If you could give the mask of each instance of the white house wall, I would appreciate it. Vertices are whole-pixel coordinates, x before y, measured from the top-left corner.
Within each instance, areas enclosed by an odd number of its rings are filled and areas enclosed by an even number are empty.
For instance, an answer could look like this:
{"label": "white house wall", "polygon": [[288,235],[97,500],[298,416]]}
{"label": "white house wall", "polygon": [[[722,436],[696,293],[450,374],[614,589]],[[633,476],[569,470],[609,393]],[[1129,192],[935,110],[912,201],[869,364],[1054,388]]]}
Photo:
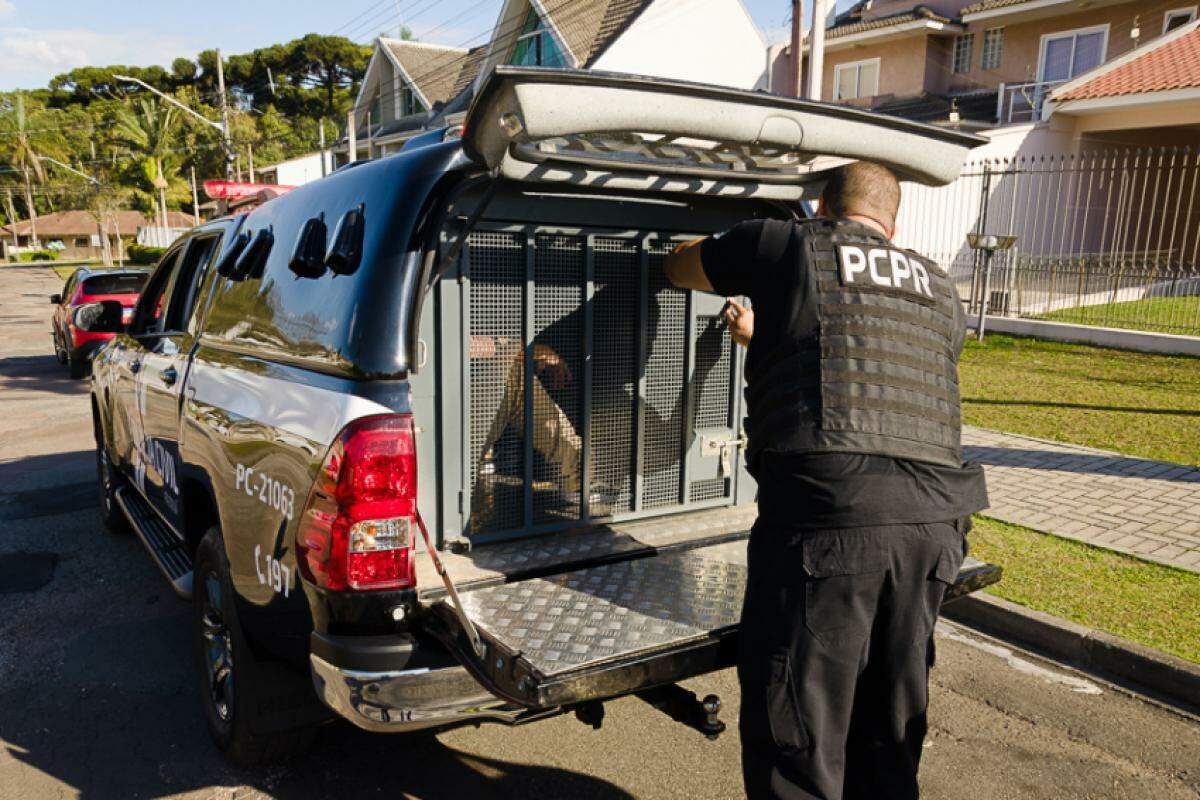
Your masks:
{"label": "white house wall", "polygon": [[[299,186],[319,179],[323,176],[321,164],[322,158],[327,158],[325,153],[313,153],[278,164],[276,168],[276,181],[281,185]],[[332,166],[327,159],[325,174],[332,171]]]}
{"label": "white house wall", "polygon": [[750,89],[758,87],[765,81],[765,44],[757,28],[739,0],[656,0],[594,63],[594,69],[671,78]]}

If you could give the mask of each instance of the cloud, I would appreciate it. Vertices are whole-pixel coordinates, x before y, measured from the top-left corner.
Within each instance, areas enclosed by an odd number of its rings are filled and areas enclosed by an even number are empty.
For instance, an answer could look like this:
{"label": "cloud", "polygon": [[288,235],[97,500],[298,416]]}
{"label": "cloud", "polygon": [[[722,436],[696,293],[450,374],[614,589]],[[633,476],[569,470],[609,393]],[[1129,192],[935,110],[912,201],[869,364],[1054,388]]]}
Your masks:
{"label": "cloud", "polygon": [[0,0],[0,18],[10,16],[16,14],[16,8],[12,0]]}
{"label": "cloud", "polygon": [[[43,86],[56,74],[81,66],[118,64],[145,66],[157,64],[168,65],[175,58],[182,55],[193,55],[199,48],[188,44],[180,37],[142,31],[126,31],[105,33],[79,28],[51,28],[41,29],[0,26],[0,90],[16,88],[35,88]],[[0,17],[6,3],[11,4],[11,0],[0,0]]]}

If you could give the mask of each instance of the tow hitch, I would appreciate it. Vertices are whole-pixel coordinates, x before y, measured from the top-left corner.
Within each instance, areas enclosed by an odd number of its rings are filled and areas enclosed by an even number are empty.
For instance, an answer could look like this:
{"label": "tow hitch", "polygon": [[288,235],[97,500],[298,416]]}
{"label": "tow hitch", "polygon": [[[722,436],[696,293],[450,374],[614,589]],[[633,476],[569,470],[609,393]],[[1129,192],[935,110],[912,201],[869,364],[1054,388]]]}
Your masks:
{"label": "tow hitch", "polygon": [[636,696],[673,719],[704,734],[709,740],[714,740],[727,729],[725,723],[718,718],[723,704],[717,695],[710,694],[700,700],[695,693],[687,690],[676,684],[669,684],[638,692]]}

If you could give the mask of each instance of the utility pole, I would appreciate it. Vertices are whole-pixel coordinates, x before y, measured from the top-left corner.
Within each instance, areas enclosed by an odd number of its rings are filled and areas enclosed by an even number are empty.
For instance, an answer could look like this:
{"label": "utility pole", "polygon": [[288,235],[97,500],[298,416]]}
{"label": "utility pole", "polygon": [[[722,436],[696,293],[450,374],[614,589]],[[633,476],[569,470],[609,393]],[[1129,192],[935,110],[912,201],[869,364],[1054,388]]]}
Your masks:
{"label": "utility pole", "polygon": [[253,148],[252,143],[248,143],[247,146],[248,170],[248,179],[250,183],[254,183],[256,179],[255,174],[253,155]]}
{"label": "utility pole", "polygon": [[193,210],[194,224],[199,225],[201,221],[199,210],[198,192],[195,168],[193,164],[190,168],[191,187],[193,203]]}
{"label": "utility pole", "polygon": [[823,77],[823,56],[825,37],[825,24],[828,6],[828,0],[813,0],[813,13],[809,37],[810,43],[807,98],[811,100],[821,100]]}
{"label": "utility pole", "polygon": [[319,147],[321,176],[325,177],[328,173],[326,160],[327,156],[326,149],[326,141],[323,116],[319,121]]}
{"label": "utility pole", "polygon": [[348,163],[352,163],[357,160],[357,142],[355,113],[353,107],[348,113],[347,130],[348,148]]}
{"label": "utility pole", "polygon": [[792,59],[789,65],[789,81],[793,97],[804,97],[804,92],[802,76],[803,72],[802,64],[803,60],[803,21],[804,13],[803,0],[792,0],[792,16],[791,39],[790,47]]}
{"label": "utility pole", "polygon": [[223,144],[225,155],[225,172],[226,180],[230,179],[232,172],[234,153],[230,135],[228,107],[223,68],[223,60],[219,47],[216,51],[218,85],[222,124]]}

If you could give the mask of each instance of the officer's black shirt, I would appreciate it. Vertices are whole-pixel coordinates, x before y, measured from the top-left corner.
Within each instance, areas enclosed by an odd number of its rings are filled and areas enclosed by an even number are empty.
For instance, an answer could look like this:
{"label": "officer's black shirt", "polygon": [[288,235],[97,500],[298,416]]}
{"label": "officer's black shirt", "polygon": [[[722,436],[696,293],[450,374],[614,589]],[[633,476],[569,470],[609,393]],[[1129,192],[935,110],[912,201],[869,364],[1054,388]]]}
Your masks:
{"label": "officer's black shirt", "polygon": [[[941,522],[963,518],[988,506],[984,476],[981,466],[969,463],[958,468],[885,456],[844,453],[799,454],[765,450],[749,465],[759,485],[759,518],[765,522],[793,527],[834,528],[886,524]],[[806,296],[808,282],[803,279],[791,248],[783,249],[763,239],[763,221],[752,219],[705,241],[700,252],[703,268],[715,291],[723,296],[748,296],[755,313],[754,345],[749,356],[774,351],[784,337],[815,331],[818,321]],[[864,227],[864,233],[876,233]]]}

